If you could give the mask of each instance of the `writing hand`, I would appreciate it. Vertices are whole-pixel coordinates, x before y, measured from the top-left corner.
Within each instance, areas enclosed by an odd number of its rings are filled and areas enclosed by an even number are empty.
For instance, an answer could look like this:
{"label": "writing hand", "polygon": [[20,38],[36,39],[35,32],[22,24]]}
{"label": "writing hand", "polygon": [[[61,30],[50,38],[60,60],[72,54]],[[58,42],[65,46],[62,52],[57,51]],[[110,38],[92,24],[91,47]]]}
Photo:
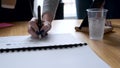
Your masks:
{"label": "writing hand", "polygon": [[[32,37],[35,38],[39,38],[39,35],[35,32],[39,32],[39,29],[37,25],[38,21],[37,18],[33,17],[28,23],[28,33],[31,34]],[[51,29],[51,25],[49,21],[42,21],[43,25],[40,30],[41,33],[42,31],[41,35],[42,33],[41,37],[45,37],[46,36],[48,31]]]}

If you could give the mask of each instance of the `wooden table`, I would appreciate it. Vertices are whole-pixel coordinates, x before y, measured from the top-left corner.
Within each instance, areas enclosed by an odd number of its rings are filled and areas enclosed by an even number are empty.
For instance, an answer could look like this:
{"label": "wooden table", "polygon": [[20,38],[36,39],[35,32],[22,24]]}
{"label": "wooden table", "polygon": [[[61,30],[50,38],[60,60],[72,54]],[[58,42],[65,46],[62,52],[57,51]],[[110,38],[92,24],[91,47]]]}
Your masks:
{"label": "wooden table", "polygon": [[[119,54],[120,50],[120,19],[115,19],[111,20],[114,27],[114,28],[113,32],[105,34],[104,37],[104,39],[99,41],[94,40],[90,40],[89,37],[88,33],[80,32],[76,32],[74,28],[76,27],[74,26],[79,26],[82,21],[83,20],[78,20],[72,19],[74,20],[57,20],[53,21],[52,28],[49,32],[50,33],[70,33],[72,34],[77,38],[88,43],[88,44],[99,57],[100,57],[113,68],[120,68],[120,52]],[[14,26],[0,29],[0,35],[1,37],[5,36],[9,36],[24,35],[28,35],[27,30],[27,21],[23,22],[13,22]]]}

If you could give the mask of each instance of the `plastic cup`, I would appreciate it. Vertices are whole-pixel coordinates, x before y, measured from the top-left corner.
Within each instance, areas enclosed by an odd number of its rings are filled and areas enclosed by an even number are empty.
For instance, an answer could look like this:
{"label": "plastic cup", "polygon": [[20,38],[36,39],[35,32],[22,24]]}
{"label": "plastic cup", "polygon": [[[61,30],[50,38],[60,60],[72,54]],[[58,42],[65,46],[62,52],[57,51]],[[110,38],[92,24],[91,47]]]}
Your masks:
{"label": "plastic cup", "polygon": [[106,15],[108,10],[107,9],[103,9],[102,7],[102,9],[98,8],[89,8],[91,9],[87,9],[88,20],[89,24],[89,35],[90,39],[97,40],[102,40],[104,35],[104,30],[106,19]]}

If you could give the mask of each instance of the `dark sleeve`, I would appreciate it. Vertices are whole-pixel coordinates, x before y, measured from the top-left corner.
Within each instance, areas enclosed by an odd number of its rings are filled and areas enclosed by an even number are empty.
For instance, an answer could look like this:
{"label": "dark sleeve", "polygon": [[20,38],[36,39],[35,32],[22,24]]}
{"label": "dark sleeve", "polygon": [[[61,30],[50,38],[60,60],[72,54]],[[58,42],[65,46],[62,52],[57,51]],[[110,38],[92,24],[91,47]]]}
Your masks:
{"label": "dark sleeve", "polygon": [[[2,22],[5,21],[3,22],[12,21],[17,21],[30,20],[32,17],[33,3],[35,2],[32,0],[17,0],[17,2],[15,8],[16,9],[12,9],[2,8],[0,5],[0,21]],[[0,0],[0,1],[1,1],[2,0]]]}
{"label": "dark sleeve", "polygon": [[107,18],[113,19],[117,18],[118,20],[120,17],[120,6],[119,8],[120,4],[120,0],[106,0],[105,4],[105,8],[108,9]]}

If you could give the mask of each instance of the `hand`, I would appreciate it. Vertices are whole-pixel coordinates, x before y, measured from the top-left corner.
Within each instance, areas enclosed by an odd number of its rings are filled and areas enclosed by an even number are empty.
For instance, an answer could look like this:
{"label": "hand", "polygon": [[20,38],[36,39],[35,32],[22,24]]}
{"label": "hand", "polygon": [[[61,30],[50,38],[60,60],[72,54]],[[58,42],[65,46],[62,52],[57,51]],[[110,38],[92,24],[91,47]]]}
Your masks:
{"label": "hand", "polygon": [[[37,25],[37,17],[36,19],[35,17],[31,19],[28,23],[28,33],[31,34],[32,37],[35,38],[39,38],[39,36],[36,32],[40,31],[39,30],[39,29]],[[42,21],[43,25],[41,29],[40,30],[41,32],[42,30],[42,37],[45,37],[46,36],[48,31],[51,29],[51,25],[49,21],[43,21],[43,23]]]}

